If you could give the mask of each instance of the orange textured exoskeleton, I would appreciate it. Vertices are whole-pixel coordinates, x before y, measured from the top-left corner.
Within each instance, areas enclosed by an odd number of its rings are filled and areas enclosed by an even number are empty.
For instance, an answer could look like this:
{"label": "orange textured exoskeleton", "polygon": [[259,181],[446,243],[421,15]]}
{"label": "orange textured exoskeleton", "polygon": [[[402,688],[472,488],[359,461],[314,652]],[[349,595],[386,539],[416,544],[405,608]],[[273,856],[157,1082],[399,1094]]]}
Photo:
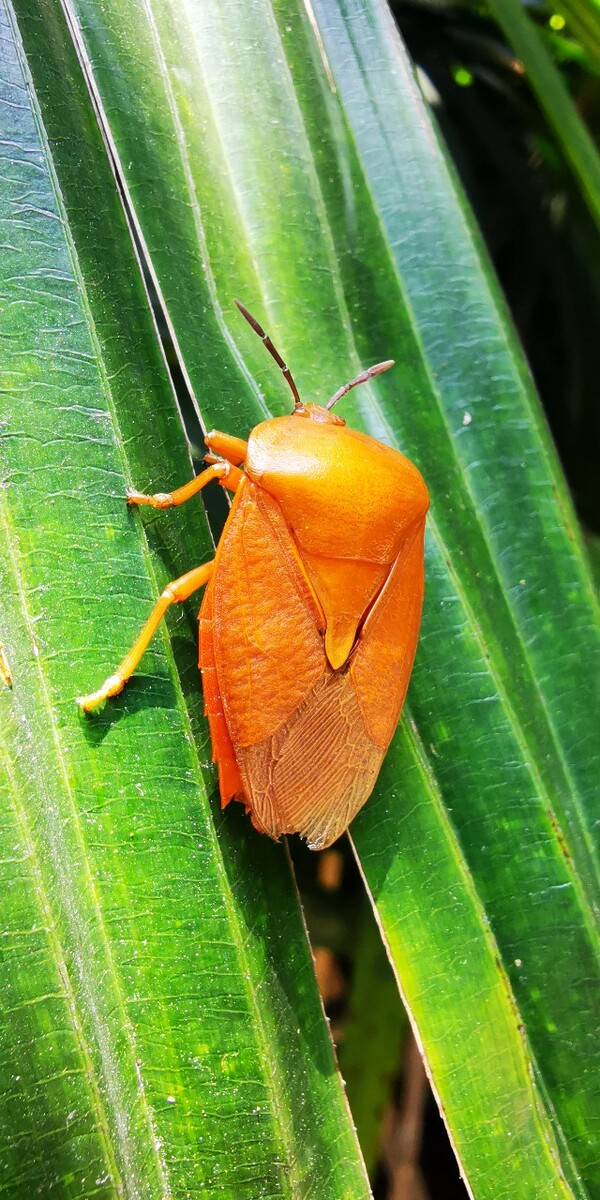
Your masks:
{"label": "orange textured exoskeleton", "polygon": [[86,711],[123,688],[168,606],[207,585],[200,612],[200,662],[205,700],[223,807],[234,798],[244,803],[256,828],[274,837],[298,831],[313,849],[322,849],[344,831],[370,794],[402,709],[416,649],[423,597],[423,545],[428,493],[418,469],[400,453],[349,427],[330,408],[350,388],[394,364],[379,363],[339,390],[326,407],[301,402],[288,369],[256,321],[238,305],[278,362],[294,393],[294,413],[260,423],[246,442],[219,432],[207,435],[211,467],[175,493],[148,496],[132,491],[128,502],[164,508],[183,502],[213,477],[234,492],[233,504],[213,560],[168,586],[128,656],[99,691],[78,701]]}

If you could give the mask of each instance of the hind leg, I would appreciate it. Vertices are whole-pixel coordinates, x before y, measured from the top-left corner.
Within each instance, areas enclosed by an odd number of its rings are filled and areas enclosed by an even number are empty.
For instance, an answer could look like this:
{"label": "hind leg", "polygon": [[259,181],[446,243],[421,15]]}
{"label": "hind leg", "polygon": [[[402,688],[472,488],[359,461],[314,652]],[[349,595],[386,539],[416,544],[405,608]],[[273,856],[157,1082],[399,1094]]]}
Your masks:
{"label": "hind leg", "polygon": [[172,604],[184,601],[208,582],[213,572],[214,560],[194,569],[167,585],[134,644],[115,672],[109,677],[97,691],[86,696],[77,698],[77,704],[87,713],[105,700],[118,694],[133,673],[165,613]]}

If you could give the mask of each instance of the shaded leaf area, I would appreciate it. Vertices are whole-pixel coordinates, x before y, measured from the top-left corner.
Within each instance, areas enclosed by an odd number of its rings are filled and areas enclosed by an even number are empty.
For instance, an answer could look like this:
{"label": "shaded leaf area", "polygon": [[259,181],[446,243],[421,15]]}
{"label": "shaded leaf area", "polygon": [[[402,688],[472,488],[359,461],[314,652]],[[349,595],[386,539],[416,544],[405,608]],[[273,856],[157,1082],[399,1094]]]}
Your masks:
{"label": "shaded leaf area", "polygon": [[0,689],[3,926],[0,1061],[2,1190],[7,1195],[174,1197],[201,1194],[236,1197],[368,1197],[369,1191],[341,1089],[285,850],[254,834],[240,809],[223,819],[207,798],[216,785],[203,723],[196,661],[194,608],[175,617],[144,658],[144,666],[125,694],[88,722],[79,718],[73,697],[100,682],[127,648],[165,580],[212,554],[201,508],[144,522],[123,503],[126,485],[159,485],[191,472],[185,443],[118,197],[69,37],[57,9],[20,6],[19,16],[37,88],[34,94],[11,13],[1,6],[2,49],[0,202],[3,222],[0,539],[1,636],[15,683]]}
{"label": "shaded leaf area", "polygon": [[343,1029],[343,1038],[338,1050],[340,1069],[346,1084],[348,1098],[367,1166],[372,1178],[380,1156],[384,1121],[388,1120],[408,1032],[407,1020],[381,939],[364,892],[355,923],[354,969]]}
{"label": "shaded leaf area", "polygon": [[598,648],[592,591],[575,521],[532,390],[494,281],[388,14],[382,5],[315,3],[312,17],[297,3],[164,4],[95,6],[76,0],[75,11],[131,198],[204,420],[242,436],[266,413],[289,410],[289,394],[263,349],[235,312],[231,296],[239,294],[271,332],[306,397],[322,401],[367,362],[395,356],[398,368],[344,401],[343,414],[354,424],[400,447],[419,463],[433,498],[427,545],[427,595],[421,644],[410,694],[410,713],[394,744],[378,792],[355,825],[356,844],[464,1168],[477,1197],[509,1195],[518,1176],[521,1196],[590,1194],[599,1181],[591,1132],[599,1114],[598,1075],[591,1035],[598,946],[593,916],[599,884],[592,831],[598,748],[590,667]]}

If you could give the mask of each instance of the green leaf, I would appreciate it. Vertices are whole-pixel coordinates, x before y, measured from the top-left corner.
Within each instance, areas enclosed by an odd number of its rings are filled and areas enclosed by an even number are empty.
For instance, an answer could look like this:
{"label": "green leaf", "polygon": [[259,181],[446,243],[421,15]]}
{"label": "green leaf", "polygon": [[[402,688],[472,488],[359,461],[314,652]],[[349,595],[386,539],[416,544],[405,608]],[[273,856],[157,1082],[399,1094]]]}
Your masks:
{"label": "green leaf", "polygon": [[[591,1014],[597,987],[598,946],[594,915],[599,889],[594,829],[598,747],[593,683],[598,651],[597,614],[579,534],[529,379],[484,253],[386,9],[379,3],[224,0],[217,6],[182,0],[75,2],[73,19],[174,334],[205,422],[242,436],[266,413],[290,409],[284,382],[231,303],[237,293],[266,325],[307,397],[323,400],[366,363],[393,356],[398,368],[346,399],[343,412],[350,422],[400,447],[419,464],[433,495],[427,547],[427,594],[422,637],[407,710],[375,795],[352,828],[360,862],[459,1157],[476,1199],[594,1196],[599,1185],[593,1135],[600,1111],[598,1057]],[[227,813],[218,833],[227,865],[240,823]],[[44,75],[43,26],[33,20],[23,25],[39,48],[32,61]],[[248,828],[244,851],[258,860],[257,840]],[[18,0],[17,12],[29,12],[33,0]]]}
{"label": "green leaf", "polygon": [[206,796],[216,785],[200,708],[193,610],[176,616],[145,658],[142,670],[125,694],[88,722],[79,717],[73,697],[101,681],[132,640],[164,580],[212,554],[200,509],[143,522],[123,503],[126,484],[161,485],[192,470],[114,181],[59,6],[20,7],[19,16],[35,84],[29,79],[15,22],[2,2],[2,277],[2,487],[0,499],[1,634],[14,685],[0,690],[3,926],[0,1062],[2,1188],[8,1196],[176,1197],[200,1194],[236,1197],[366,1197],[370,1194],[343,1098],[285,851],[252,833],[240,809],[222,819]]}
{"label": "green leaf", "polygon": [[[187,369],[207,422],[244,436],[265,411],[284,412],[290,400],[259,344],[236,316],[230,297],[239,293],[266,324],[306,395],[322,400],[363,363],[394,354],[398,370],[344,402],[348,419],[411,453],[425,474],[434,498],[427,549],[428,590],[422,640],[411,695],[411,714],[398,735],[377,793],[354,827],[359,856],[465,1172],[477,1197],[523,1196],[583,1195],[597,1184],[589,1132],[598,1113],[598,1076],[591,1059],[590,1012],[598,959],[591,907],[599,888],[592,841],[591,793],[598,742],[588,688],[595,643],[591,592],[577,531],[530,385],[494,282],[389,18],[381,6],[316,4],[311,22],[298,4],[154,5],[149,10],[110,2],[101,9],[77,0],[80,27],[126,181]],[[232,337],[253,373],[244,380]]]}

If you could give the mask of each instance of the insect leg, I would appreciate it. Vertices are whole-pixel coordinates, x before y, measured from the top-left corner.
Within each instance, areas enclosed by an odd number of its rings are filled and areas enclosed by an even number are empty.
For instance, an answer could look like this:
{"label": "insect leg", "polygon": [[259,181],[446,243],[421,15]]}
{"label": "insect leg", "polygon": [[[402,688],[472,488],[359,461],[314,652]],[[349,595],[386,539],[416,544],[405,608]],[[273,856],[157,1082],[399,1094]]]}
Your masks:
{"label": "insect leg", "polygon": [[0,643],[0,678],[7,687],[12,687],[12,676],[9,664],[2,643]]}
{"label": "insect leg", "polygon": [[86,696],[77,698],[77,704],[87,713],[105,700],[119,693],[133,673],[166,611],[174,603],[183,601],[206,584],[210,578],[214,567],[214,559],[210,562],[194,569],[167,585],[131,649],[117,669],[103,684],[97,691]]}
{"label": "insect leg", "polygon": [[215,478],[230,490],[235,491],[240,481],[241,473],[237,468],[228,462],[221,462],[210,466],[188,483],[170,493],[160,493],[152,495],[144,494],[131,489],[127,491],[127,501],[129,505],[148,505],[158,509],[164,509],[182,504],[205,487],[210,482]]}
{"label": "insect leg", "polygon": [[242,439],[228,434],[213,430],[205,436],[205,443],[213,453],[226,460],[237,467],[244,462],[247,454],[247,442]]}
{"label": "insect leg", "polygon": [[256,319],[251,315],[246,307],[239,300],[233,299],[239,310],[258,336],[260,337],[265,347],[274,359],[281,370],[291,390],[294,397],[294,408],[297,409],[301,407],[301,400],[296,385],[289,369],[269,337],[265,332]]}

